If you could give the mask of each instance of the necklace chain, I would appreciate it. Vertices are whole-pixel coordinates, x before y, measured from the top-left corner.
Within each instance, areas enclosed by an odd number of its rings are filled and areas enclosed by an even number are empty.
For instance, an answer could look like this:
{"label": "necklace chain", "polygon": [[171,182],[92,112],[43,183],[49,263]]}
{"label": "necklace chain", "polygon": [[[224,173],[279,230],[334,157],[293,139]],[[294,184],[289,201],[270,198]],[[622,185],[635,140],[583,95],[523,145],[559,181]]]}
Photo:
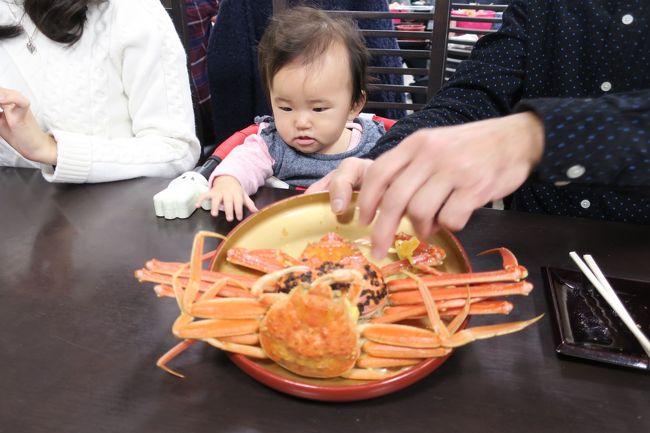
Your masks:
{"label": "necklace chain", "polygon": [[[27,41],[25,45],[30,54],[34,54],[36,51],[36,47],[33,41],[35,37],[39,27],[34,26],[34,30],[32,32],[31,36],[25,31],[27,37]],[[26,13],[26,12],[23,8],[23,13],[19,19],[10,4],[8,4],[8,8],[11,14],[17,22],[17,26],[22,26],[24,29],[23,23]],[[12,2],[15,7],[20,7],[15,0]]]}

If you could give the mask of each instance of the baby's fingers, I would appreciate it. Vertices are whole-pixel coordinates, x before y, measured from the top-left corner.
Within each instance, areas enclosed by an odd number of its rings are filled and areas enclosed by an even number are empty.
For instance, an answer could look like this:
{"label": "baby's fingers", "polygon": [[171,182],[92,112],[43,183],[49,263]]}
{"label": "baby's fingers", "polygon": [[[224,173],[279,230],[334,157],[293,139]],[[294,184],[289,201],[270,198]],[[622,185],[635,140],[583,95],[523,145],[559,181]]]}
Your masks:
{"label": "baby's fingers", "polygon": [[211,197],[210,196],[209,192],[204,192],[206,193],[201,193],[198,197],[195,203],[195,207],[198,208],[202,207],[202,205],[205,200],[210,200]]}
{"label": "baby's fingers", "polygon": [[211,205],[211,210],[210,212],[213,217],[217,217],[219,214],[219,209],[221,205],[222,201],[222,196],[219,194],[212,196]]}
{"label": "baby's fingers", "polygon": [[235,214],[234,207],[236,206],[236,202],[233,198],[233,197],[227,194],[223,196],[223,211],[227,221],[233,221]]}
{"label": "baby's fingers", "polygon": [[237,220],[242,220],[244,216],[243,213],[243,209],[244,205],[250,212],[257,212],[257,209],[254,203],[246,193],[242,191],[241,196],[235,196],[233,205],[235,214]]}
{"label": "baby's fingers", "polygon": [[251,198],[249,196],[245,195],[244,198],[244,203],[247,209],[251,212],[258,212],[258,210],[255,204]]}
{"label": "baby's fingers", "polygon": [[[243,212],[244,200],[242,196],[234,196],[233,199],[232,209],[237,220],[240,221],[243,219]],[[228,219],[227,217],[228,221],[232,221],[232,218]]]}

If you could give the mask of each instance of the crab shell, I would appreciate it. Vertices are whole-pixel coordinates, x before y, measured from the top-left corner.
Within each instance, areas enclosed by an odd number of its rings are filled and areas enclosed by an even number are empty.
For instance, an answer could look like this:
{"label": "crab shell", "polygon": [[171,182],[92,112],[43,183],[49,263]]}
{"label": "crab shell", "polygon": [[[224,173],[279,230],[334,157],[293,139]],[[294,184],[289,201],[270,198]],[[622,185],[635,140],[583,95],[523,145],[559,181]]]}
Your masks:
{"label": "crab shell", "polygon": [[362,253],[356,245],[334,232],[329,232],[320,238],[318,242],[309,243],[302,252],[300,259],[303,263],[313,268],[320,266],[323,262],[339,262],[347,257],[357,257],[364,258]]}
{"label": "crab shell", "polygon": [[259,336],[261,346],[269,358],[293,373],[308,377],[325,378],[337,377],[353,367],[359,356],[360,350],[357,329],[358,310],[344,295],[334,294],[329,284],[320,283],[308,288],[301,286],[294,288],[287,298],[277,302],[270,308],[260,324]]}

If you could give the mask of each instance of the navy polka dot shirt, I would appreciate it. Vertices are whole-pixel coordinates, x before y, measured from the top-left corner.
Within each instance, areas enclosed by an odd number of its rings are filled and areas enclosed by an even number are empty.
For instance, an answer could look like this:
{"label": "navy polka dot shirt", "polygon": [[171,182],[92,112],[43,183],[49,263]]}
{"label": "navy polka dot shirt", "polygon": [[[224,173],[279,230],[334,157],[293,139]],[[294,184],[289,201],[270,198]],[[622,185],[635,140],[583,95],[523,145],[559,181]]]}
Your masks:
{"label": "navy polka dot shirt", "polygon": [[609,220],[650,224],[650,4],[645,0],[628,1],[606,0],[513,0],[504,14],[501,30],[478,41],[471,56],[424,109],[397,122],[377,144],[371,156],[377,157],[419,128],[450,125],[504,115],[517,111],[532,110],[544,121],[546,146],[543,159],[531,177],[513,196],[512,207],[524,211],[605,219]]}

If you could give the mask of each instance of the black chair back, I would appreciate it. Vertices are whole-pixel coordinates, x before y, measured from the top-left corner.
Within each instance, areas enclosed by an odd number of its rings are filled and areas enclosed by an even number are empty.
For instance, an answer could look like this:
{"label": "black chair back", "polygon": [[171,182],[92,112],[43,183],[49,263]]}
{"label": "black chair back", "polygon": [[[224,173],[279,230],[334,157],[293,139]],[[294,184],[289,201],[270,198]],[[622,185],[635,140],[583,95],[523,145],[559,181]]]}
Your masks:
{"label": "black chair back", "polygon": [[[430,68],[432,56],[437,55],[433,50],[434,46],[431,42],[434,37],[433,29],[437,28],[435,21],[436,17],[431,6],[417,8],[413,7],[398,11],[327,10],[330,15],[341,15],[351,17],[360,22],[360,30],[366,41],[379,38],[397,40],[396,48],[373,48],[369,42],[369,51],[373,58],[392,57],[399,60],[394,66],[370,66],[369,73],[375,76],[413,76],[416,82],[410,85],[399,84],[379,83],[372,84],[372,92],[364,110],[372,112],[383,109],[412,110],[419,110],[439,87],[442,80],[442,71],[436,72]],[[387,29],[364,29],[361,23],[375,20],[389,22]],[[397,101],[385,100],[373,100],[372,96],[373,92],[386,92],[407,97],[393,98]],[[294,4],[289,0],[273,0],[274,14]],[[395,25],[389,24],[397,20],[401,23]]]}

